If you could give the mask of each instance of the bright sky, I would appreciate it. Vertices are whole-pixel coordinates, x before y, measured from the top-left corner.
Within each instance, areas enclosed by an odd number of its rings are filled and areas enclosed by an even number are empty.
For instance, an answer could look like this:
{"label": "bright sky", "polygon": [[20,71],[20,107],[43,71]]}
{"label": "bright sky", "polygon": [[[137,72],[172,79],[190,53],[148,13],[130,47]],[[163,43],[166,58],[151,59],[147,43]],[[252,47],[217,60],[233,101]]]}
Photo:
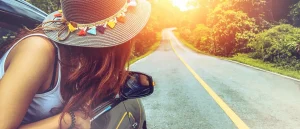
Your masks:
{"label": "bright sky", "polygon": [[191,9],[187,7],[187,4],[189,0],[172,0],[173,5],[174,5],[180,8],[181,11],[185,11],[189,9]]}

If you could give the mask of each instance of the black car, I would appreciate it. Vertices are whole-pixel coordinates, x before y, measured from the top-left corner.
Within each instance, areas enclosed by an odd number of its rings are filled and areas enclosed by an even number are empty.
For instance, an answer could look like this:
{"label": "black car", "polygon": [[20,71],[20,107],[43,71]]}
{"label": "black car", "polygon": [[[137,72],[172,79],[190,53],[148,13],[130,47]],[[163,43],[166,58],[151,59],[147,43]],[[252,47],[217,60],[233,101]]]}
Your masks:
{"label": "black car", "polygon": [[[141,102],[138,98],[150,95],[153,91],[153,87],[152,78],[146,74],[135,72],[131,72],[131,75],[128,79],[121,93],[116,97],[112,98],[107,101],[103,103],[93,110],[94,116],[92,119],[92,128],[97,129],[146,129],[146,123],[145,114],[143,106]],[[17,34],[17,30],[25,26],[32,29],[42,22],[47,15],[46,13],[34,6],[30,4],[23,0],[0,0],[0,45],[8,42],[15,38]],[[143,75],[147,77],[149,84],[148,86],[141,86],[141,83],[137,81],[131,81],[133,76],[133,80],[139,80],[138,78]]]}

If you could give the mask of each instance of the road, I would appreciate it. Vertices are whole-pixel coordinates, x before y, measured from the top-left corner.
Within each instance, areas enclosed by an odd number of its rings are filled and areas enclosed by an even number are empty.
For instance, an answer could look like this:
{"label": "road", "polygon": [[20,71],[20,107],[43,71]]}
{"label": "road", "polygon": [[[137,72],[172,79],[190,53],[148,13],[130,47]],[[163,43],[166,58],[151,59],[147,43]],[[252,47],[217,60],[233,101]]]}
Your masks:
{"label": "road", "polygon": [[131,70],[135,70],[147,73],[153,76],[156,83],[155,91],[151,96],[143,98],[142,101],[146,112],[148,129],[228,129],[243,128],[266,129],[291,129],[300,128],[300,82],[280,76],[224,60],[196,53],[182,45],[173,34],[170,28],[162,31],[163,39],[169,39],[171,43],[162,43],[156,51],[147,57],[137,62],[130,67]]}

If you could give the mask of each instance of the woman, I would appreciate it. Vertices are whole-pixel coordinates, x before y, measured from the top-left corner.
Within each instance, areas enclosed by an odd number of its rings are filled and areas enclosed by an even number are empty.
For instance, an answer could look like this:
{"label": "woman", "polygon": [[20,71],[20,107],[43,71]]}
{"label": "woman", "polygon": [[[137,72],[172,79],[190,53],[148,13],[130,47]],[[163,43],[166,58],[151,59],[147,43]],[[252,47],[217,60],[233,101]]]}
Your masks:
{"label": "woman", "polygon": [[61,0],[62,11],[57,11],[50,14],[45,20],[42,25],[34,30],[23,35],[21,39],[13,43],[2,56],[0,62],[0,122],[0,129],[25,128],[41,128],[52,129],[61,128],[65,129],[69,128],[84,129],[90,128],[90,121],[89,116],[92,108],[99,104],[104,99],[115,96],[119,91],[127,76],[126,69],[131,52],[131,46],[130,39],[137,35],[145,25],[149,18],[151,8],[149,2],[142,0],[137,1],[117,0],[95,0],[91,1],[83,0]]}

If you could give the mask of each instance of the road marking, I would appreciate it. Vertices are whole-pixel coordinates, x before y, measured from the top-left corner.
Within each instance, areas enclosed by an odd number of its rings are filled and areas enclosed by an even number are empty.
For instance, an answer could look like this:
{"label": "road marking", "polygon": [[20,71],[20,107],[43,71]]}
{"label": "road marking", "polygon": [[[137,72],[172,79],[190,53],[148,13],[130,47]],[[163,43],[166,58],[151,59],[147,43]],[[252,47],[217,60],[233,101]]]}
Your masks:
{"label": "road marking", "polygon": [[116,128],[117,129],[119,129],[119,127],[127,114],[127,112],[125,112],[123,116],[119,122]]}
{"label": "road marking", "polygon": [[[262,69],[263,68],[260,68],[246,64],[239,62],[227,59],[225,59],[217,58],[219,59],[234,63],[249,67],[254,69],[269,73],[279,76],[284,77],[282,78],[290,79],[294,81],[300,82],[300,79],[299,79],[292,77],[287,76],[282,74],[277,73]],[[186,47],[181,43],[179,41],[175,35],[173,34],[175,33],[170,32],[172,33],[168,33],[173,35],[171,36],[176,39],[177,45],[178,45],[183,49],[188,51],[189,49]],[[218,57],[213,57],[216,58]]]}
{"label": "road marking", "polygon": [[254,66],[249,66],[251,65],[246,64],[231,60],[226,59],[222,59],[233,63],[234,63],[249,67],[254,69],[269,73],[279,76],[283,77],[284,78],[299,82],[300,82],[300,79],[298,79],[284,75],[277,73],[265,70]]}
{"label": "road marking", "polygon": [[[141,118],[142,120],[141,113],[142,115],[141,110],[142,110],[138,99],[136,99],[137,102],[139,107],[140,115],[140,121],[139,122],[141,123]],[[139,127],[140,129],[142,124],[139,124]]]}
{"label": "road marking", "polygon": [[171,42],[170,43],[172,48],[174,52],[177,56],[183,63],[193,75],[197,80],[210,95],[215,101],[223,110],[227,115],[234,123],[239,129],[249,129],[249,128],[236,114],[219,96],[212,90],[208,84],[204,81],[203,80],[185,61],[177,52],[173,46]]}

